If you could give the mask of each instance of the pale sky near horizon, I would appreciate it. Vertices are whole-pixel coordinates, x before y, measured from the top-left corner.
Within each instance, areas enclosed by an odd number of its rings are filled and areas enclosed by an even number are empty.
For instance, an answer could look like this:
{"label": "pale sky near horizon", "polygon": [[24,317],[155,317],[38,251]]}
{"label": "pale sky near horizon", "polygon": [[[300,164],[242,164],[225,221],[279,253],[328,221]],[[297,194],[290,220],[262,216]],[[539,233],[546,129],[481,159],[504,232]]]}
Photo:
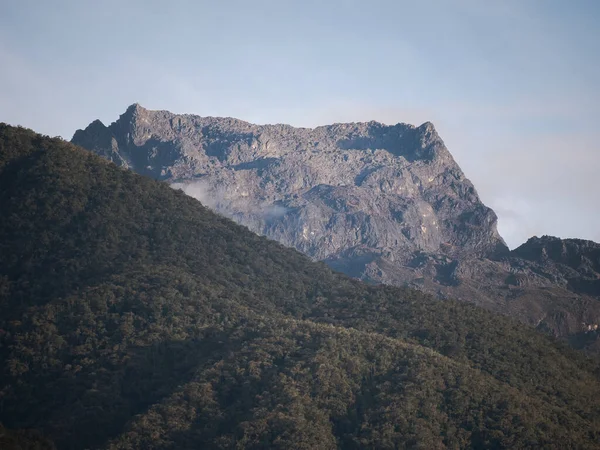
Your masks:
{"label": "pale sky near horizon", "polygon": [[600,242],[600,47],[600,2],[596,0],[369,0],[242,1],[70,0],[0,0],[0,121],[26,126],[42,133],[71,138],[75,130],[98,118],[109,125],[134,101],[149,109],[165,109],[177,113],[235,117],[257,123],[287,123],[298,126],[315,126],[336,122],[377,120],[388,124],[433,122],[456,160],[476,187],[483,201],[498,213],[500,232],[512,249],[534,234],[584,238]]}

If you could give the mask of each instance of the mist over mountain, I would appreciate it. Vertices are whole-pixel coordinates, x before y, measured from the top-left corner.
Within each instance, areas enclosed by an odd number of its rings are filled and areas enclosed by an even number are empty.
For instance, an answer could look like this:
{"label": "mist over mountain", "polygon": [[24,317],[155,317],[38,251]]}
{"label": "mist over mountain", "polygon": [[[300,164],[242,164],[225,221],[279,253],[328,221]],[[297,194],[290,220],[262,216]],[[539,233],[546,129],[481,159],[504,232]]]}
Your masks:
{"label": "mist over mountain", "polygon": [[[600,322],[598,244],[587,241],[534,238],[511,253],[496,229],[496,214],[482,203],[472,183],[466,178],[430,122],[417,127],[402,123],[390,126],[375,122],[336,124],[309,129],[280,125],[255,125],[235,119],[179,115],[164,111],[150,111],[135,103],[109,127],[97,121],[76,132],[71,142],[93,151],[123,167],[168,183],[201,200],[204,204],[256,232],[294,248],[349,275],[370,282],[415,287],[441,298],[458,298],[509,315],[552,334],[570,339],[576,347],[598,348],[596,325]],[[568,258],[547,257],[562,251],[567,248]]]}
{"label": "mist over mountain", "polygon": [[[600,437],[600,417],[597,406],[600,390],[599,363],[555,340],[508,318],[463,302],[439,301],[417,290],[358,282],[274,241],[258,236],[165,184],[116,167],[91,153],[60,140],[0,124],[0,337],[0,444],[63,449],[279,448],[318,449],[351,448],[597,448]],[[543,257],[579,268],[573,254],[593,255],[593,245],[579,242],[565,248],[536,241],[522,251],[525,258]]]}

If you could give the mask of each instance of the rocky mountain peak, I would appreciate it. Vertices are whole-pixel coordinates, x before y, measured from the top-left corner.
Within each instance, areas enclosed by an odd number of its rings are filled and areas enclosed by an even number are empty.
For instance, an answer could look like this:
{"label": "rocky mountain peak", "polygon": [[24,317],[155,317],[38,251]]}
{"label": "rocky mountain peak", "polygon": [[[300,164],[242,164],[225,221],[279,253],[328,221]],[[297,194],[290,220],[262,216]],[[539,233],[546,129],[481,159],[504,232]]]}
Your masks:
{"label": "rocky mountain peak", "polygon": [[424,143],[429,143],[437,140],[441,140],[441,139],[436,130],[434,124],[428,121],[424,123],[415,129],[419,132]]}
{"label": "rocky mountain peak", "polygon": [[95,137],[98,133],[89,128],[75,134],[73,141],[139,173],[176,183],[208,205],[248,226],[255,231],[297,248],[317,259],[387,254],[403,260],[412,251],[442,252],[453,255],[464,253],[487,256],[509,251],[496,230],[497,216],[481,202],[474,187],[461,171],[432,124],[427,122],[417,127],[403,123],[389,126],[378,122],[341,123],[313,128],[297,128],[286,125],[255,125],[237,119],[179,115],[164,111],[150,111],[134,103],[105,133],[101,142]]}
{"label": "rocky mountain peak", "polygon": [[74,135],[73,141],[81,142],[84,147],[96,152],[107,158],[112,160],[110,156],[113,145],[112,141],[113,139],[113,135],[109,129],[100,120],[96,119],[83,130],[77,130]]}
{"label": "rocky mountain peak", "polygon": [[135,121],[151,113],[151,111],[143,107],[138,103],[134,103],[127,108],[124,113],[120,115],[118,121],[130,123],[135,123]]}
{"label": "rocky mountain peak", "polygon": [[83,130],[77,130],[74,135],[73,139],[80,139],[96,135],[102,134],[106,132],[107,128],[103,123],[103,122],[97,119],[92,122]]}

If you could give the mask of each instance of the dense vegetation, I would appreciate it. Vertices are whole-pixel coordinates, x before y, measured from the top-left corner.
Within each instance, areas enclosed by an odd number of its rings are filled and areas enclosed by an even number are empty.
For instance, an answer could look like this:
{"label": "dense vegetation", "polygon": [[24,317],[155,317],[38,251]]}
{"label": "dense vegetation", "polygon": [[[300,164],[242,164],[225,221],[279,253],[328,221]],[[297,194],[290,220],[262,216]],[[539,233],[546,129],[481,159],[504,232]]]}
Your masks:
{"label": "dense vegetation", "polygon": [[[63,141],[40,136],[28,130],[0,125],[0,362],[0,421],[9,431],[0,428],[0,439],[37,440],[36,430],[60,448],[306,448],[561,448],[598,448],[600,440],[600,372],[597,364],[550,338],[500,316],[455,301],[437,302],[417,291],[358,283],[213,213],[193,199],[158,182],[125,171]],[[48,448],[41,437],[31,448]]]}

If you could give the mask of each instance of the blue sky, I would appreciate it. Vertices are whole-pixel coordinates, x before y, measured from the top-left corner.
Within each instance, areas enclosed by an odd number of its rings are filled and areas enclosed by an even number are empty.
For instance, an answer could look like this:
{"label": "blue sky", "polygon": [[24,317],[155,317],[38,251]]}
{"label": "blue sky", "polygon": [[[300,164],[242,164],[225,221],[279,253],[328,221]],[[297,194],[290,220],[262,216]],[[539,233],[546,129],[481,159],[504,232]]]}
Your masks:
{"label": "blue sky", "polygon": [[335,122],[378,120],[387,123],[432,121],[468,177],[473,181],[485,203],[498,212],[500,231],[512,248],[533,235],[547,234],[600,240],[600,109],[600,2],[591,0],[527,0],[313,1],[229,0],[213,1],[95,0],[65,1],[4,0],[0,5],[0,120],[67,138],[96,118],[110,124],[134,101],[147,108],[205,115],[232,116],[259,123],[283,122],[305,127]]}

